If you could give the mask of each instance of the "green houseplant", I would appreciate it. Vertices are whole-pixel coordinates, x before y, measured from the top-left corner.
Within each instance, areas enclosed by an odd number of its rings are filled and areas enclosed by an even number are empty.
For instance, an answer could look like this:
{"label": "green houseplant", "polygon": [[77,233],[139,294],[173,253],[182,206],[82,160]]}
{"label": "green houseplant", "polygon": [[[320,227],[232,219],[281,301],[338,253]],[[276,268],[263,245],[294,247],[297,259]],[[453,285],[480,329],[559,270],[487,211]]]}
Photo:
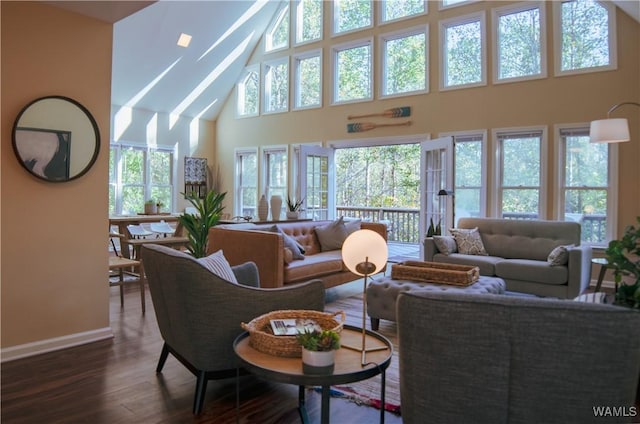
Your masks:
{"label": "green houseplant", "polygon": [[188,233],[189,243],[187,247],[190,253],[197,258],[204,257],[206,254],[209,229],[217,224],[224,208],[222,204],[227,192],[219,193],[213,190],[208,192],[204,198],[200,198],[194,193],[185,194],[185,198],[191,203],[196,210],[197,214],[184,213],[178,218],[181,225],[185,228]]}
{"label": "green houseplant", "polygon": [[[626,227],[623,236],[620,240],[612,240],[605,251],[606,258],[608,262],[607,268],[613,269],[615,282],[619,285],[616,295],[615,303],[619,305],[633,308],[640,309],[640,216],[636,217],[638,227],[631,225]],[[635,283],[627,284],[622,280],[623,276],[631,276]]]}
{"label": "green houseplant", "polygon": [[336,331],[332,330],[312,331],[306,330],[297,335],[297,341],[302,347],[302,358],[303,372],[307,374],[327,374],[333,372],[335,363],[335,351],[340,348],[340,336]]}
{"label": "green houseplant", "polygon": [[300,200],[296,200],[291,198],[292,197],[287,196],[286,202],[287,204],[287,218],[290,219],[296,219],[299,217],[299,213],[303,210],[301,208],[304,201],[304,199]]}

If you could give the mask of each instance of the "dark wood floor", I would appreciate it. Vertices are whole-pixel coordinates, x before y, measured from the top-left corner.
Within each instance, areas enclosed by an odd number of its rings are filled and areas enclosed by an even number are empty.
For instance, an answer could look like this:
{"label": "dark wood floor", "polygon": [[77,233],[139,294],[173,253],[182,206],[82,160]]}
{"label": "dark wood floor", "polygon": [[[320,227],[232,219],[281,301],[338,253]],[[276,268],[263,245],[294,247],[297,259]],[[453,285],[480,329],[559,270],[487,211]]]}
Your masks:
{"label": "dark wood floor", "polygon": [[[142,317],[137,287],[127,287],[125,297],[125,309],[120,308],[118,289],[112,288],[110,303],[112,329],[115,335],[113,339],[5,363],[1,369],[1,420],[3,424],[12,423],[205,423],[300,423],[297,407],[297,386],[265,382],[250,376],[241,377],[241,403],[238,415],[236,410],[235,379],[209,381],[203,414],[196,417],[191,414],[196,378],[170,355],[161,374],[156,374],[155,369],[162,344],[150,298],[147,291],[147,313]],[[379,410],[332,397],[331,402],[331,423],[378,423]],[[307,390],[307,406],[311,422],[319,422],[320,395]],[[343,292],[331,292],[331,297],[342,296],[350,290],[361,290],[360,286],[346,285]],[[385,413],[385,422],[393,424],[402,422],[401,418],[391,413]]]}

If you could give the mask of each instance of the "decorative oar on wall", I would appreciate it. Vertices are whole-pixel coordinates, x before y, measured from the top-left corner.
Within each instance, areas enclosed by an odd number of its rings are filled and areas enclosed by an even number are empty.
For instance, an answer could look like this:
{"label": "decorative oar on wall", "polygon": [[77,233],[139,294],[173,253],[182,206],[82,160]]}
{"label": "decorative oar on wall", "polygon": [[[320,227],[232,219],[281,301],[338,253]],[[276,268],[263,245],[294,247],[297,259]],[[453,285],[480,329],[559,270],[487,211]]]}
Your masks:
{"label": "decorative oar on wall", "polygon": [[381,113],[377,113],[360,115],[350,115],[347,117],[349,120],[353,119],[369,117],[375,117],[377,116],[391,118],[407,117],[411,115],[411,108],[407,106],[405,107],[400,107],[388,109]]}
{"label": "decorative oar on wall", "polygon": [[405,122],[382,124],[377,124],[369,122],[357,123],[347,124],[347,131],[350,133],[354,133],[363,132],[382,127],[403,126],[407,126],[411,125],[412,121],[405,121]]}

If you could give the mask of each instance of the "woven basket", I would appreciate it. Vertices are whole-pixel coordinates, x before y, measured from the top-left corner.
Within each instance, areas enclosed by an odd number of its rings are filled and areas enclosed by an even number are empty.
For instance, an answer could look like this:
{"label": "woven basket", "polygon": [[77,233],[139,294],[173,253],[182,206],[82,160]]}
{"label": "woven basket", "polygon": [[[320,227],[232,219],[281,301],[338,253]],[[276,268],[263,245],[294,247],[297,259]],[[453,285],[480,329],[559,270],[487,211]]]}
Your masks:
{"label": "woven basket", "polygon": [[[296,336],[277,336],[273,334],[271,327],[270,320],[275,319],[312,319],[324,330],[332,330],[340,333],[346,318],[344,311],[338,311],[334,313],[329,313],[310,310],[279,310],[267,313],[255,318],[247,324],[241,322],[241,327],[250,333],[250,345],[255,349],[261,352],[276,356],[285,357],[301,357],[302,353],[301,347],[297,341]],[[335,319],[335,315],[341,315],[341,323]]]}
{"label": "woven basket", "polygon": [[440,263],[416,261],[406,261],[392,265],[391,278],[405,280],[463,286],[467,286],[476,282],[479,278],[479,268],[474,266]]}

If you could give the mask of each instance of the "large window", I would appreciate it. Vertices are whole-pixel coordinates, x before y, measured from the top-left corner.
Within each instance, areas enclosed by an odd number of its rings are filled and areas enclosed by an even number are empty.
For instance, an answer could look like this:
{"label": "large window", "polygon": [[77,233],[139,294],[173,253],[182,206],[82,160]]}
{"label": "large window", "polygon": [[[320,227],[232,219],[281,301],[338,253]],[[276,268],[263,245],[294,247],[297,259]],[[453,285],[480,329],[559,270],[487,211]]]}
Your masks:
{"label": "large window", "polygon": [[528,3],[524,5],[508,6],[493,10],[494,32],[494,38],[496,45],[494,63],[494,81],[499,82],[546,77],[546,54],[544,7],[544,3]]}
{"label": "large window", "polygon": [[267,30],[265,36],[265,51],[268,52],[288,48],[289,44],[289,7],[287,3],[277,13],[275,18]]}
{"label": "large window", "polygon": [[111,146],[110,153],[110,185],[109,212],[113,214],[135,214],[144,211],[144,203],[148,200],[162,204],[162,210],[167,211],[173,210],[174,189],[175,185],[175,176],[173,171],[174,163],[174,151],[170,148],[141,147],[130,145],[119,144]]}
{"label": "large window", "polygon": [[424,26],[399,33],[381,35],[383,65],[382,96],[388,96],[427,91],[427,47],[428,43],[427,38],[428,29]]}
{"label": "large window", "polygon": [[485,216],[486,180],[485,133],[470,133],[468,134],[458,134],[453,136],[455,149],[454,164],[455,219],[463,217],[480,217]]}
{"label": "large window", "polygon": [[559,219],[579,222],[582,228],[581,235],[582,241],[586,243],[605,246],[608,240],[613,238],[613,224],[610,219],[616,215],[614,203],[610,200],[614,195],[610,178],[610,144],[604,143],[589,143],[589,127],[577,127],[559,129],[560,147],[558,174],[560,192],[559,207]]}
{"label": "large window", "polygon": [[368,28],[372,26],[372,0],[335,0],[332,2],[333,8],[333,33],[338,34]]}
{"label": "large window", "polygon": [[294,88],[294,108],[299,109],[317,107],[322,105],[322,50],[315,50],[294,56],[294,73],[295,77]]}
{"label": "large window", "polygon": [[368,100],[372,99],[372,39],[366,40],[334,47],[333,54],[334,92],[334,103]]}
{"label": "large window", "polygon": [[556,74],[565,74],[616,69],[615,8],[613,4],[591,0],[577,0],[575,1],[562,1],[554,2],[554,13],[556,29],[556,36],[554,45]]}
{"label": "large window", "polygon": [[237,149],[235,153],[235,204],[234,206],[235,214],[241,216],[250,216],[255,217],[257,213],[258,185],[257,149]]}
{"label": "large window", "polygon": [[380,21],[383,23],[428,13],[427,12],[427,1],[423,0],[383,0],[379,2],[380,6]]}
{"label": "large window", "polygon": [[453,19],[445,20],[440,22],[440,37],[441,53],[440,57],[441,75],[441,89],[457,88],[486,85],[486,44],[485,13],[479,13]]}
{"label": "large window", "polygon": [[239,83],[237,85],[237,112],[238,116],[257,116],[259,112],[260,82],[259,66],[257,65],[253,65],[245,69]]}
{"label": "large window", "polygon": [[283,199],[283,214],[285,209],[287,194],[288,162],[287,146],[276,146],[272,147],[263,148],[263,171],[265,186],[264,193],[269,200],[272,195],[280,195]]}
{"label": "large window", "polygon": [[505,218],[522,219],[543,219],[543,185],[542,176],[544,175],[542,158],[544,130],[532,129],[534,130],[509,130],[496,132],[499,161],[497,192],[498,197],[497,210],[497,216]]}
{"label": "large window", "polygon": [[323,0],[300,0],[296,9],[296,43],[299,44],[321,40],[323,33]]}
{"label": "large window", "polygon": [[289,64],[288,57],[282,58],[264,63],[264,99],[263,103],[264,107],[264,113],[269,113],[284,112],[288,111],[289,81]]}

